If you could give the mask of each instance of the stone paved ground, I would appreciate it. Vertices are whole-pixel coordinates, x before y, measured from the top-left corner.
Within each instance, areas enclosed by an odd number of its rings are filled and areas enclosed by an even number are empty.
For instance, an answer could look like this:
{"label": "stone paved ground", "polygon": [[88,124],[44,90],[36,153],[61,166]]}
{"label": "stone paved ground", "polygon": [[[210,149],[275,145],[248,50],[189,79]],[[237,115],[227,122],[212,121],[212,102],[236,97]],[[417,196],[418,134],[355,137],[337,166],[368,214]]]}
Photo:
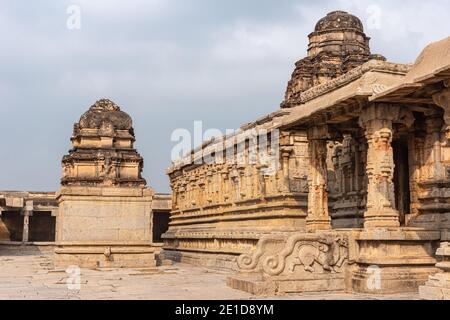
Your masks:
{"label": "stone paved ground", "polygon": [[[82,269],[81,274],[81,290],[74,291],[68,290],[66,281],[68,276],[64,269],[53,269],[51,253],[46,250],[42,251],[34,247],[25,249],[18,247],[11,249],[0,248],[0,299],[90,299],[168,299],[172,300],[187,299],[197,300],[202,299],[228,299],[232,300],[243,299],[260,299],[249,294],[228,288],[225,283],[228,273],[181,264],[150,269],[124,269],[100,270]],[[308,294],[271,297],[264,297],[271,299],[379,299],[381,297],[359,296],[344,294],[330,294],[325,296],[321,294]],[[383,299],[418,299],[416,294],[383,297]]]}

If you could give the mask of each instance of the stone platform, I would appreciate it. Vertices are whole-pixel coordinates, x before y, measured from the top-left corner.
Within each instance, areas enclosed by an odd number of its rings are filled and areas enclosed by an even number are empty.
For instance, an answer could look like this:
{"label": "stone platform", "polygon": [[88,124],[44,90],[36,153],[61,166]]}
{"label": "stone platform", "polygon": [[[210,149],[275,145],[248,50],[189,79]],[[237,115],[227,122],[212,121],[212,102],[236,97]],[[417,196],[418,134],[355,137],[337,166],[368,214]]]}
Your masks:
{"label": "stone platform", "polygon": [[228,299],[232,300],[251,299],[308,300],[338,299],[347,300],[357,299],[359,300],[386,299],[414,300],[419,298],[417,294],[390,295],[381,296],[361,295],[353,295],[342,293],[312,294],[293,295],[263,296],[256,297],[248,293],[228,288],[225,283],[230,273],[182,264],[153,268],[118,269],[112,268],[81,268],[80,290],[69,290],[67,286],[68,275],[65,269],[55,268],[52,261],[52,247],[24,246],[10,246],[0,245],[0,300],[36,299],[41,300],[53,299],[58,300],[103,300],[118,299],[135,300],[150,299],[157,300],[161,299],[178,300],[184,299],[203,300],[219,300]]}
{"label": "stone platform", "polygon": [[132,266],[136,268],[156,267],[156,259],[155,255],[160,252],[161,245],[155,245],[144,243],[140,244],[134,243],[130,244],[124,243],[99,243],[72,243],[68,244],[60,243],[55,247],[55,265],[61,267],[67,267],[71,265],[75,265],[87,268],[124,268]]}

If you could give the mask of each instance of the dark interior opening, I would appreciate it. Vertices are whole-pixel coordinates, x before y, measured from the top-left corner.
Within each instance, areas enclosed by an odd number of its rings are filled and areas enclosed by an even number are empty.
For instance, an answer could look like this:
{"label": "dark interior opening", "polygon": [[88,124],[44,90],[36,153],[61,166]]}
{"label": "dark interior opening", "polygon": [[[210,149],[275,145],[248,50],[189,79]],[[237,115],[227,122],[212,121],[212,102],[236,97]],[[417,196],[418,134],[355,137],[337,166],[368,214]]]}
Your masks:
{"label": "dark interior opening", "polygon": [[397,139],[393,142],[394,162],[395,165],[394,176],[395,200],[396,208],[399,212],[400,216],[400,222],[402,226],[405,226],[405,219],[406,215],[410,214],[410,208],[411,204],[410,199],[409,162],[408,148],[407,137],[403,135],[401,138]]}
{"label": "dark interior opening", "polygon": [[[51,212],[36,212],[31,216],[29,218],[29,242],[54,242],[55,240],[56,217],[52,217]],[[7,232],[10,241],[19,242],[23,241],[23,227],[24,217],[19,211],[6,211],[2,213],[0,222]]]}
{"label": "dark interior opening", "polygon": [[54,242],[55,240],[56,217],[52,217],[51,212],[39,212],[31,216],[29,222],[29,242]]}
{"label": "dark interior opening", "polygon": [[23,217],[19,212],[9,211],[4,211],[1,217],[1,221],[6,228],[8,232],[10,237],[9,241],[22,241],[23,225]]}
{"label": "dark interior opening", "polygon": [[153,213],[153,242],[156,243],[161,243],[163,242],[162,235],[168,230],[169,226],[169,212],[160,211],[156,211],[154,212]]}

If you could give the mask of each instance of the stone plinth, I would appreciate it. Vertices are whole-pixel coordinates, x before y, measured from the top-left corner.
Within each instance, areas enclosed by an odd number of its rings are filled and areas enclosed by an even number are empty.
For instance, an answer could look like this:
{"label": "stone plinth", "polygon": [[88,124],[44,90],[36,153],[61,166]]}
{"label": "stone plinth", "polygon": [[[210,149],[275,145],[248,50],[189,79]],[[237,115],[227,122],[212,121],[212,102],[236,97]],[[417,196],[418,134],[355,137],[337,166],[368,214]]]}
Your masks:
{"label": "stone plinth", "polygon": [[434,252],[440,238],[440,232],[408,229],[346,230],[345,229],[312,233],[293,233],[289,235],[271,235],[262,238],[253,252],[239,257],[238,264],[240,272],[226,280],[230,287],[258,295],[264,295],[278,293],[332,292],[345,292],[371,294],[391,294],[417,292],[419,286],[425,282],[429,275],[436,272]]}
{"label": "stone plinth", "polygon": [[351,232],[347,231],[325,231],[314,233],[292,233],[288,235],[270,235],[262,238],[259,242],[256,249],[252,253],[240,256],[238,260],[239,273],[226,279],[229,287],[258,295],[281,293],[328,292],[342,292],[346,290],[346,272],[353,253],[354,243],[351,239]]}
{"label": "stone plinth", "polygon": [[431,300],[450,300],[450,232],[444,232],[442,238],[445,242],[442,243],[436,253],[440,261],[435,266],[441,271],[436,274],[430,276],[428,280],[424,286],[420,287],[420,295],[422,299]]}
{"label": "stone plinth", "polygon": [[351,290],[356,293],[383,294],[417,292],[419,286],[424,284],[429,275],[436,272],[435,264],[436,260],[434,254],[440,238],[440,232],[436,231],[392,228],[394,229],[381,229],[365,230],[356,235],[357,253],[356,263],[351,270]]}
{"label": "stone plinth", "polygon": [[65,268],[74,265],[83,268],[146,268],[156,266],[155,252],[158,253],[158,248],[145,242],[140,245],[136,242],[126,243],[128,242],[120,243],[106,242],[102,243],[96,242],[73,242],[63,243],[57,245],[55,249],[55,266]]}
{"label": "stone plinth", "polygon": [[83,267],[116,266],[125,267],[153,265],[154,261],[153,257],[155,249],[152,245],[152,211],[151,207],[153,191],[148,189],[138,188],[107,188],[85,187],[63,187],[58,198],[60,210],[56,228],[56,239],[55,262],[56,266],[78,265]]}

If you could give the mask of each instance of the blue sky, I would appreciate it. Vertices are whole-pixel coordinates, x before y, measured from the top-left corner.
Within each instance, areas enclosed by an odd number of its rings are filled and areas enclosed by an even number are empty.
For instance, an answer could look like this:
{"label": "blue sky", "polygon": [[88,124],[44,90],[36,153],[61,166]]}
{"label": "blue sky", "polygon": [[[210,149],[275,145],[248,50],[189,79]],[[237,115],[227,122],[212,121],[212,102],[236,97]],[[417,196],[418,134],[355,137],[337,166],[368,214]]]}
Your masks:
{"label": "blue sky", "polygon": [[[57,190],[61,173],[60,160],[69,149],[73,123],[97,100],[103,97],[112,99],[133,117],[138,149],[145,159],[144,177],[159,192],[169,192],[165,169],[170,165],[170,152],[175,143],[170,141],[171,132],[179,127],[193,130],[194,120],[202,120],[204,128],[235,128],[260,116],[275,111],[282,99],[295,62],[306,55],[307,35],[313,30],[315,23],[329,11],[346,10],[360,17],[371,40],[372,53],[382,53],[393,62],[413,62],[425,44],[450,35],[450,2],[446,0],[422,1],[372,1],[350,0],[282,1],[256,0],[237,1],[187,0],[58,0],[12,1],[0,0],[0,37],[2,45],[0,54],[0,190]],[[69,5],[78,5],[81,10],[81,30],[67,30],[66,23],[69,16],[66,11]]]}

